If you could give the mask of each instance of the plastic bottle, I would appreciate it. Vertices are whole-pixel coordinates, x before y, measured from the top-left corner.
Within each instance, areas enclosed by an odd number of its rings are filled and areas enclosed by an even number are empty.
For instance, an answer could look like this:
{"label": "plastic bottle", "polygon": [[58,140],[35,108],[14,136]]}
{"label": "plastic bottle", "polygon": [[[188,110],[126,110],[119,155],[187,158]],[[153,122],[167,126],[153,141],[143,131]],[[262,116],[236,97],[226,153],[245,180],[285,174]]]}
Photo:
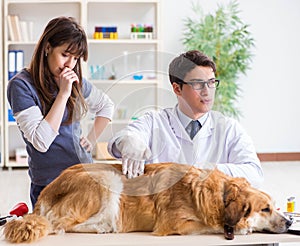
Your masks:
{"label": "plastic bottle", "polygon": [[287,200],[287,212],[291,212],[291,213],[295,211],[295,197],[289,197]]}

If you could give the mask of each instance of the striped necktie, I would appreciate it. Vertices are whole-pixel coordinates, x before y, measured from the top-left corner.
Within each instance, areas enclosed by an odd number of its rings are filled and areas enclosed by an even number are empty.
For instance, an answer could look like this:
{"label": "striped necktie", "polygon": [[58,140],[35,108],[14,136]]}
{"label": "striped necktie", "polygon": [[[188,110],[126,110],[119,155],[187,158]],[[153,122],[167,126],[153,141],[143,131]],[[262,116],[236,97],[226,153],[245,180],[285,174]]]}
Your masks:
{"label": "striped necktie", "polygon": [[200,129],[201,127],[201,125],[199,121],[198,120],[194,120],[190,122],[191,126],[190,137],[192,140],[194,137]]}

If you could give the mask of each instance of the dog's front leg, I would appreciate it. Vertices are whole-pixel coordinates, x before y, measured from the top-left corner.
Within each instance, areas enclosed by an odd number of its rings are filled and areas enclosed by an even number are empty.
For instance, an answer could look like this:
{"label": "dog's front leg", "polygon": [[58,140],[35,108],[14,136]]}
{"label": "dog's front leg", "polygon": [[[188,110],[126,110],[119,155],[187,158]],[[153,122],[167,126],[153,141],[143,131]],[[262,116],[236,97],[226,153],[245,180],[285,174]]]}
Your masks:
{"label": "dog's front leg", "polygon": [[[169,224],[161,224],[153,231],[153,235],[161,236],[172,235],[181,235],[200,234],[211,233],[211,231],[208,231],[203,224],[202,225],[199,221],[191,220],[185,220],[183,221],[171,221],[174,223],[173,225]],[[219,232],[220,230],[221,229],[216,230]]]}

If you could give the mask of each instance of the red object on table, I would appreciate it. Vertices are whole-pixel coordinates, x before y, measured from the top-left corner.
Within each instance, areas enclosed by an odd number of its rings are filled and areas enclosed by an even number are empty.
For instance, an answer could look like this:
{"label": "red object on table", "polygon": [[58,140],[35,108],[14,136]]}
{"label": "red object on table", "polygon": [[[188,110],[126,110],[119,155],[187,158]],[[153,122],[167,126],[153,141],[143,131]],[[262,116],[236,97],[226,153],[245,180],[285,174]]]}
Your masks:
{"label": "red object on table", "polygon": [[19,217],[19,216],[23,216],[23,215],[28,213],[28,205],[27,207],[26,203],[21,202],[21,203],[16,204],[10,212],[10,215],[15,215]]}

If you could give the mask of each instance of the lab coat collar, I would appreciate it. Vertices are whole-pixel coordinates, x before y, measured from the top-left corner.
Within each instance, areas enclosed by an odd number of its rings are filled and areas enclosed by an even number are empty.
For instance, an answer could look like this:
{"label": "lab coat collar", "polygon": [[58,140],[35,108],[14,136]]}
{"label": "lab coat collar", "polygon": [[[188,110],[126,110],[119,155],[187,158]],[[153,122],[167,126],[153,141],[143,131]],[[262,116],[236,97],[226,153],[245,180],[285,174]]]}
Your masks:
{"label": "lab coat collar", "polygon": [[[195,120],[191,118],[186,115],[179,109],[178,104],[177,104],[175,108],[176,108],[176,110],[178,117],[180,121],[184,127],[186,129],[192,120]],[[204,115],[197,119],[200,122],[201,126],[204,125],[205,122],[207,118],[209,113],[208,112],[204,114]]]}
{"label": "lab coat collar", "polygon": [[190,139],[190,137],[183,126],[178,117],[176,106],[175,107],[169,110],[168,111],[169,118],[171,127],[172,127],[173,131],[178,138],[182,138],[186,140],[187,141],[192,141],[196,140],[199,138],[205,138],[211,135],[213,131],[214,127],[213,118],[212,120],[211,112],[208,112],[208,115],[206,120],[201,129],[196,135],[193,140]]}
{"label": "lab coat collar", "polygon": [[213,132],[214,126],[211,114],[211,110],[210,112],[208,112],[207,118],[203,124],[200,130],[195,136],[193,140],[196,140],[200,138],[206,138],[210,136]]}

